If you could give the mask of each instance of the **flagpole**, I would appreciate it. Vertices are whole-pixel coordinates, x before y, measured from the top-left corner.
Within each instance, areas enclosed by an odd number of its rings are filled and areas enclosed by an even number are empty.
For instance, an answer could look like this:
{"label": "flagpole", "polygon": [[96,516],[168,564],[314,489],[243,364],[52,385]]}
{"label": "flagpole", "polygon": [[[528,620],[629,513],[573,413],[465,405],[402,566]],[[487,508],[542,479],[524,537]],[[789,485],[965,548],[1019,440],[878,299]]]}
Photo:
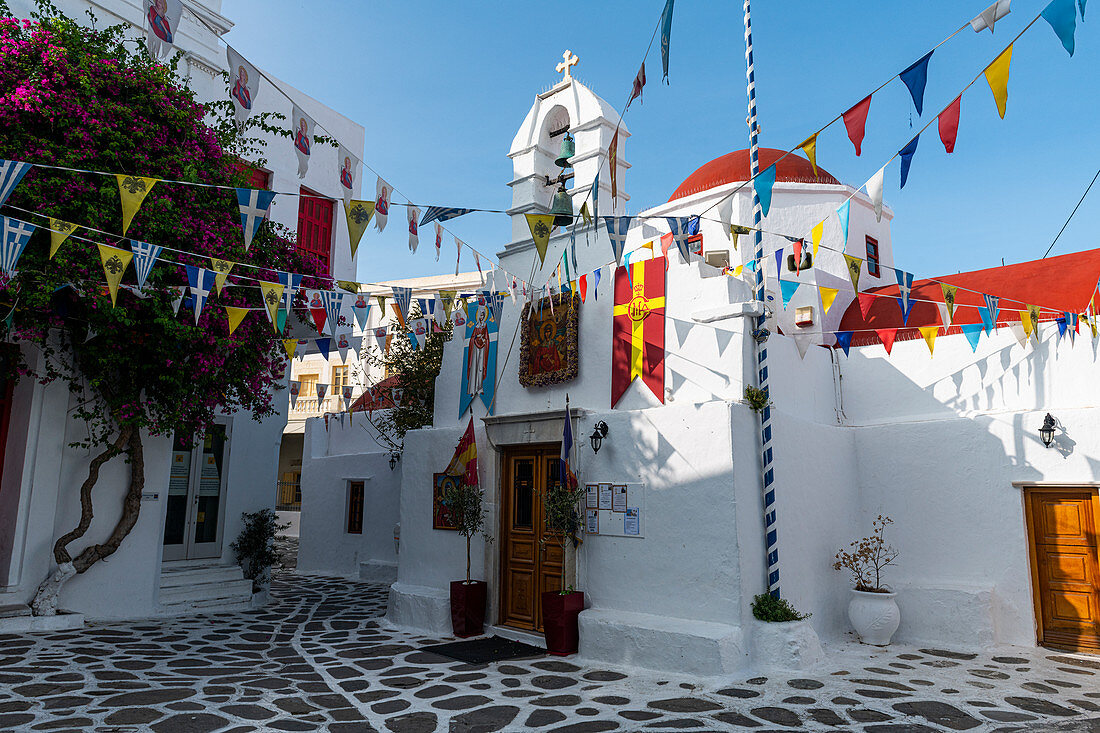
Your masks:
{"label": "flagpole", "polygon": [[[769,405],[765,405],[760,412],[761,456],[761,469],[766,559],[766,582],[769,593],[775,597],[780,596],[775,500],[772,436],[772,418]],[[754,180],[759,172],[758,140],[759,130],[757,119],[754,66],[751,27],[750,0],[744,0],[744,14],[749,138],[750,142],[750,175]],[[754,297],[761,307],[760,315],[755,318],[755,330],[763,330],[767,325],[762,235],[759,228],[763,217],[761,203],[754,186],[752,203],[754,255],[759,265],[755,271]],[[769,394],[766,339],[758,340],[754,338],[756,343],[757,385],[765,394]]]}

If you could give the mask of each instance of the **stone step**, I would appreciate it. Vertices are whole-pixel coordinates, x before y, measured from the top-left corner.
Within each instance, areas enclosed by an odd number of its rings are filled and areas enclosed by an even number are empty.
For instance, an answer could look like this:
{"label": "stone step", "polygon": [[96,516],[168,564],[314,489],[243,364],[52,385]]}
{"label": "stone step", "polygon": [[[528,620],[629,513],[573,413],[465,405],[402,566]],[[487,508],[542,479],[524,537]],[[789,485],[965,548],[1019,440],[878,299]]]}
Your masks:
{"label": "stone step", "polygon": [[31,610],[29,605],[25,604],[11,604],[7,605],[0,605],[0,618],[12,618],[31,615]]}
{"label": "stone step", "polygon": [[161,574],[160,585],[162,591],[165,589],[199,584],[224,582],[240,580],[244,577],[241,567],[236,565],[218,565],[188,566],[164,566]]}
{"label": "stone step", "polygon": [[238,580],[232,580],[168,587],[161,587],[160,602],[164,606],[176,604],[215,601],[250,601],[252,590],[252,581],[243,578]]}

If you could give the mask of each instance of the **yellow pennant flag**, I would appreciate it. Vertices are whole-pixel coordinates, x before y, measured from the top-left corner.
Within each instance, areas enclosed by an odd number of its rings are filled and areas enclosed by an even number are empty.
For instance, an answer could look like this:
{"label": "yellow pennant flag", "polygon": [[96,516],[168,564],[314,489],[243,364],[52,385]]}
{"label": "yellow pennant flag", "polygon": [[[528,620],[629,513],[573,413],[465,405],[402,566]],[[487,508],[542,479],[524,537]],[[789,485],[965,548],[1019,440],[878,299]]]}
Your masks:
{"label": "yellow pennant flag", "polygon": [[823,220],[813,228],[811,233],[812,243],[812,256],[816,261],[819,246],[822,239],[825,221]]}
{"label": "yellow pennant flag", "polygon": [[816,164],[816,151],[817,133],[804,140],[798,147],[802,149],[811,163],[816,178],[818,174]]}
{"label": "yellow pennant flag", "polygon": [[216,272],[215,281],[215,285],[218,295],[221,296],[226,279],[233,267],[235,263],[230,261],[211,257],[212,269]]}
{"label": "yellow pennant flag", "polygon": [[277,313],[282,297],[284,286],[280,283],[260,282],[260,287],[263,299],[266,306],[274,329],[278,332],[278,324]]}
{"label": "yellow pennant flag", "polygon": [[229,335],[232,335],[233,333],[240,324],[245,316],[249,313],[250,309],[248,308],[225,306],[226,313],[228,319]]}
{"label": "yellow pennant flag", "polygon": [[353,258],[363,234],[375,212],[375,201],[352,200],[344,204],[350,240],[350,246]]}
{"label": "yellow pennant flag", "polygon": [[985,77],[995,100],[1001,120],[1005,116],[1008,92],[1007,86],[1009,78],[1010,66],[1012,51],[1012,43],[984,70]]}
{"label": "yellow pennant flag", "polygon": [[123,219],[123,226],[122,233],[125,234],[144,199],[158,180],[155,178],[115,174],[120,194]]}
{"label": "yellow pennant flag", "polygon": [[593,218],[588,206],[587,201],[582,203],[581,214],[584,224],[593,224]]}
{"label": "yellow pennant flag", "polygon": [[348,292],[353,293],[358,293],[359,289],[359,285],[357,282],[345,280],[337,280],[337,285],[342,289]]}
{"label": "yellow pennant flag", "polygon": [[927,345],[931,357],[932,353],[933,355],[934,345],[938,333],[939,327],[937,326],[925,326],[918,329]]}
{"label": "yellow pennant flag", "polygon": [[819,290],[822,304],[823,314],[827,314],[833,303],[839,291],[838,289],[825,287],[820,287]]}
{"label": "yellow pennant flag", "polygon": [[49,258],[52,259],[58,250],[68,238],[79,226],[53,218],[49,218],[49,225],[51,240]]}
{"label": "yellow pennant flag", "polygon": [[854,291],[857,293],[859,292],[858,286],[863,260],[848,254],[844,254],[847,268]]}
{"label": "yellow pennant flag", "polygon": [[132,251],[118,248],[107,245],[99,244],[98,246],[102,264],[108,284],[112,305],[116,304],[117,290],[118,286],[133,256]]}
{"label": "yellow pennant flag", "polygon": [[1027,310],[1019,311],[1021,319],[1021,323],[1026,337],[1030,337],[1033,329],[1033,323],[1031,317],[1031,313]]}
{"label": "yellow pennant flag", "polygon": [[748,227],[734,224],[730,224],[730,232],[734,251],[738,250],[738,241],[739,235],[752,233]]}
{"label": "yellow pennant flag", "polygon": [[1028,305],[1027,307],[1036,339],[1038,339],[1039,333],[1040,307],[1036,305]]}
{"label": "yellow pennant flag", "polygon": [[282,342],[287,355],[288,360],[294,357],[297,345],[297,339],[283,339]]}
{"label": "yellow pennant flag", "polygon": [[740,277],[744,268],[744,265],[737,265],[732,272],[733,277]]}
{"label": "yellow pennant flag", "polygon": [[550,214],[525,214],[535,246],[540,258],[540,263],[544,261],[552,226],[553,226],[554,215]]}
{"label": "yellow pennant flag", "polygon": [[943,294],[944,302],[947,308],[950,320],[953,322],[954,318],[954,313],[956,302],[957,287],[941,283],[941,289]]}

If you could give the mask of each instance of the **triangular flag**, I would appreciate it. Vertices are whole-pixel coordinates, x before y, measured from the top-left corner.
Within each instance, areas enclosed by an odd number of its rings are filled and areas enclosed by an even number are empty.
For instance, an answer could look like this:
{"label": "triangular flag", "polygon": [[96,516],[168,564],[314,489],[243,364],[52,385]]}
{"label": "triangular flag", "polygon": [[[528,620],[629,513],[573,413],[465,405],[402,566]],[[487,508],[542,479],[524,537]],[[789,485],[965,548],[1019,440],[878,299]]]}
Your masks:
{"label": "triangular flag", "polygon": [[871,101],[871,94],[842,114],[849,137],[855,148],[857,157],[861,154],[861,146],[865,133],[865,125]]}
{"label": "triangular flag", "polygon": [[1010,330],[1017,340],[1021,347],[1026,347],[1028,342],[1028,337],[1021,323],[1014,323],[1010,325]]}
{"label": "triangular flag", "polygon": [[914,274],[895,269],[895,273],[899,288],[900,297],[897,300],[902,311],[903,319],[903,324],[907,326],[907,321],[911,306],[910,295]]}
{"label": "triangular flag", "polygon": [[776,278],[779,279],[782,277],[783,267],[783,257],[784,253],[783,248],[778,248],[774,253],[775,258],[776,262]]}
{"label": "triangular flag", "polygon": [[[941,288],[945,305],[950,319],[953,323],[956,300],[957,287],[943,283],[941,283]],[[944,325],[948,325],[946,322]]]}
{"label": "triangular flag", "polygon": [[995,329],[998,320],[999,312],[999,297],[986,294],[982,294],[987,308],[990,312],[993,326]]}
{"label": "triangular flag", "polygon": [[823,236],[823,230],[825,222],[824,220],[816,225],[812,230],[811,234],[812,244],[812,255],[816,263],[817,254],[819,246]]}
{"label": "triangular flag", "polygon": [[350,348],[350,336],[346,333],[342,333],[337,335],[336,336],[336,344],[341,362],[346,362],[348,352]]}
{"label": "triangular flag", "polygon": [[[0,269],[9,279],[15,276],[16,272],[15,267],[36,227],[30,223],[7,217],[0,216],[0,265]],[[9,314],[15,313],[13,309]]]}
{"label": "triangular flag", "polygon": [[554,218],[553,214],[525,214],[526,219],[534,242],[535,247],[540,259],[540,263],[544,262]]}
{"label": "triangular flag", "polygon": [[660,23],[661,29],[661,47],[663,74],[663,79],[667,85],[669,58],[671,27],[673,14],[674,0],[667,0],[662,14]]}
{"label": "triangular flag", "polygon": [[934,49],[899,74],[899,77],[910,91],[918,116],[922,114],[924,93],[927,80],[927,68]]}
{"label": "triangular flag", "polygon": [[374,219],[375,225],[379,232],[383,231],[388,221],[388,212],[391,200],[392,187],[380,177],[377,177],[376,188],[375,215]]}
{"label": "triangular flag", "polygon": [[621,263],[624,248],[632,217],[630,216],[608,217],[603,217],[615,258],[615,264]]}
{"label": "triangular flag", "polygon": [[297,347],[297,339],[283,339],[282,343],[288,359],[293,358]]}
{"label": "triangular flag", "polygon": [[217,274],[213,271],[187,264],[186,269],[195,317],[195,322],[197,326],[201,312],[210,293],[214,286],[214,280]]}
{"label": "triangular flag", "polygon": [[1084,20],[1085,13],[1085,9],[1087,0],[1078,0],[1079,7],[1082,20]]}
{"label": "triangular flag", "polygon": [[920,139],[919,134],[897,153],[901,158],[900,172],[901,178],[900,188],[904,188],[908,175],[911,163]]}
{"label": "triangular flag", "polygon": [[170,290],[174,290],[176,294],[173,299],[173,311],[175,315],[178,315],[179,310],[188,289],[186,286],[175,286]]}
{"label": "triangular flag", "polygon": [[1019,311],[1021,323],[1026,337],[1030,337],[1033,329],[1031,314],[1028,310]]}
{"label": "triangular flag", "polygon": [[588,225],[593,223],[593,217],[589,209],[587,200],[582,203],[580,214],[581,214],[584,225]]}
{"label": "triangular flag", "polygon": [[758,174],[753,180],[753,186],[760,203],[762,214],[764,217],[768,216],[770,209],[772,197],[772,192],[776,179],[776,166],[773,164]]}
{"label": "triangular flag", "polygon": [[247,252],[255,235],[268,214],[275,192],[250,188],[235,188],[237,197],[244,240],[244,247]]}
{"label": "triangular flag", "polygon": [[283,291],[283,285],[279,283],[271,283],[261,281],[259,285],[264,303],[266,307],[271,321],[274,328],[278,331],[277,318],[277,314]]}
{"label": "triangular flag", "polygon": [[789,302],[801,284],[800,282],[793,281],[781,280],[780,282],[783,307],[785,311]]}
{"label": "triangular flag", "polygon": [[250,309],[241,307],[225,306],[228,320],[229,334],[231,336],[243,319],[250,311]]}
{"label": "triangular flag", "polygon": [[122,234],[126,233],[136,213],[158,179],[149,177],[132,176],[120,174],[115,174],[116,179],[120,193],[123,221]]}
{"label": "triangular flag", "polygon": [[[318,403],[323,402],[329,385],[327,384],[317,382],[315,386],[316,390],[317,397]],[[327,359],[327,350],[326,352],[326,361]]]}
{"label": "triangular flag", "polygon": [[845,356],[849,356],[849,351],[851,344],[852,338],[854,334],[850,331],[841,331],[835,333],[837,344],[841,347],[844,352]]}
{"label": "triangular flag", "polygon": [[930,356],[933,354],[935,340],[938,334],[939,328],[938,326],[926,326],[917,328],[926,343],[929,350]]}
{"label": "triangular flag", "polygon": [[865,185],[868,195],[871,199],[876,216],[876,221],[881,221],[883,205],[883,195],[884,175],[886,166],[884,165]]}
{"label": "triangular flag", "polygon": [[665,217],[668,224],[675,243],[685,263],[690,262],[690,256],[691,252],[688,240],[692,223],[696,217]]}
{"label": "triangular flag", "polygon": [[976,33],[988,28],[993,34],[995,22],[1009,14],[1011,0],[995,0],[994,2],[973,19],[970,22],[971,27]]}
{"label": "triangular flag", "polygon": [[1009,78],[1010,66],[1013,45],[1011,44],[984,70],[984,75],[994,97],[1001,120],[1005,116],[1008,92],[1007,86]]}
{"label": "triangular flag", "polygon": [[290,380],[289,385],[289,390],[291,409],[294,409],[301,390],[301,380]]}
{"label": "triangular flag", "polygon": [[58,250],[78,227],[77,225],[66,222],[53,218],[49,218],[49,225],[51,240],[49,258],[52,259]]}
{"label": "triangular flag", "polygon": [[989,308],[983,306],[978,308],[980,318],[981,318],[983,327],[986,332],[992,332],[994,328],[995,322],[989,309]]}
{"label": "triangular flag", "polygon": [[228,275],[232,269],[235,263],[227,260],[211,257],[212,268],[216,275],[214,283],[217,293],[220,296]]}
{"label": "triangular flag", "polygon": [[31,164],[23,162],[11,160],[0,160],[0,205],[3,205],[19,183],[24,175],[32,168]]}
{"label": "triangular flag", "polygon": [[326,315],[326,320],[330,335],[334,335],[337,328],[341,326],[340,321],[340,312],[342,308],[343,300],[346,294],[344,292],[323,290],[320,294],[323,305]]}
{"label": "triangular flag", "polygon": [[420,214],[419,208],[411,205],[407,207],[407,214],[408,218],[407,225],[409,238],[408,241],[410,251],[415,252],[418,247],[419,240],[418,229],[418,218]]}
{"label": "triangular flag", "polygon": [[441,252],[443,228],[439,222],[434,222],[435,232],[435,261],[438,263]]}
{"label": "triangular flag", "polygon": [[848,238],[850,210],[851,199],[847,199],[841,206],[836,209],[842,232],[842,249],[846,246]]}
{"label": "triangular flag", "polygon": [[869,293],[858,293],[857,300],[862,317],[866,321],[869,314],[870,308],[874,303],[876,299],[876,295]]}
{"label": "triangular flag", "polygon": [[798,147],[802,149],[811,163],[815,177],[819,176],[816,164],[816,145],[818,133],[814,133],[814,134],[801,143]]}
{"label": "triangular flag", "polygon": [[1039,306],[1033,305],[1028,305],[1027,309],[1031,318],[1032,326],[1036,339],[1038,339],[1039,334],[1041,310]]}
{"label": "triangular flag", "polygon": [[809,347],[813,342],[816,337],[816,335],[812,333],[805,333],[799,332],[794,334],[793,338],[801,360],[804,359]]}
{"label": "triangular flag", "polygon": [[578,281],[578,288],[581,298],[582,304],[586,301],[587,283],[587,275],[581,275]]}
{"label": "triangular flag", "polygon": [[617,199],[618,195],[617,182],[617,174],[618,162],[617,158],[618,138],[618,127],[615,132],[608,148],[608,156],[611,190],[613,198],[613,212],[617,206]]}
{"label": "triangular flag", "polygon": [[352,200],[344,205],[349,234],[351,252],[354,257],[361,239],[375,212],[375,201]]}
{"label": "triangular flag", "polygon": [[332,339],[328,337],[316,338],[314,342],[318,350],[327,362],[328,362]]}
{"label": "triangular flag", "polygon": [[961,108],[961,95],[959,95],[949,106],[942,111],[938,117],[938,127],[941,140],[947,153],[952,153],[954,149],[958,130]]}
{"label": "triangular flag", "polygon": [[593,294],[595,299],[598,300],[598,285],[600,281],[601,277],[601,268],[597,268],[594,272]]}
{"label": "triangular flag", "polygon": [[839,291],[837,288],[819,287],[819,293],[821,298],[823,313],[823,315],[827,315]]}
{"label": "triangular flag", "polygon": [[877,329],[876,332],[888,355],[891,353],[893,344],[896,338],[897,328],[889,328],[887,329]]}
{"label": "triangular flag", "polygon": [[976,351],[977,346],[982,332],[983,332],[983,324],[976,323],[974,324],[961,324],[960,329],[966,337],[972,348],[972,352]]}
{"label": "triangular flag", "polygon": [[863,261],[862,259],[845,253],[843,256],[846,262],[848,274],[854,291],[858,293],[859,289],[858,284],[862,268]]}
{"label": "triangular flag", "polygon": [[[369,296],[362,294],[357,294],[352,305],[352,312],[356,323],[361,331],[365,331],[370,309]],[[442,309],[436,314],[442,316]],[[445,315],[442,322],[445,321]]]}
{"label": "triangular flag", "polygon": [[98,247],[102,265],[107,281],[113,307],[116,303],[118,286],[133,256],[133,252],[107,245],[99,244]]}
{"label": "triangular flag", "polygon": [[1041,13],[1042,17],[1048,22],[1071,57],[1073,57],[1075,41],[1074,37],[1076,25],[1076,11],[1074,5],[1074,0],[1052,0]]}
{"label": "triangular flag", "polygon": [[135,270],[138,289],[144,289],[147,280],[162,250],[161,246],[135,240],[130,240],[130,244],[133,255],[133,262]]}

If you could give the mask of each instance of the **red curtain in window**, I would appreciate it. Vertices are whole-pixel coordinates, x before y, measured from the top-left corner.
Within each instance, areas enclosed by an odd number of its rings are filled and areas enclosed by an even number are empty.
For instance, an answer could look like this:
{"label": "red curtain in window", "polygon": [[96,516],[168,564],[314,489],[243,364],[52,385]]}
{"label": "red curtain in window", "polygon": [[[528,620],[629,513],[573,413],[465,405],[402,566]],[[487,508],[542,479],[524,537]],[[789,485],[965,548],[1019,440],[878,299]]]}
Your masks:
{"label": "red curtain in window", "polygon": [[332,244],[333,214],[333,200],[318,198],[316,193],[303,187],[300,191],[297,247],[301,251],[311,254],[324,262],[324,273],[329,275]]}

